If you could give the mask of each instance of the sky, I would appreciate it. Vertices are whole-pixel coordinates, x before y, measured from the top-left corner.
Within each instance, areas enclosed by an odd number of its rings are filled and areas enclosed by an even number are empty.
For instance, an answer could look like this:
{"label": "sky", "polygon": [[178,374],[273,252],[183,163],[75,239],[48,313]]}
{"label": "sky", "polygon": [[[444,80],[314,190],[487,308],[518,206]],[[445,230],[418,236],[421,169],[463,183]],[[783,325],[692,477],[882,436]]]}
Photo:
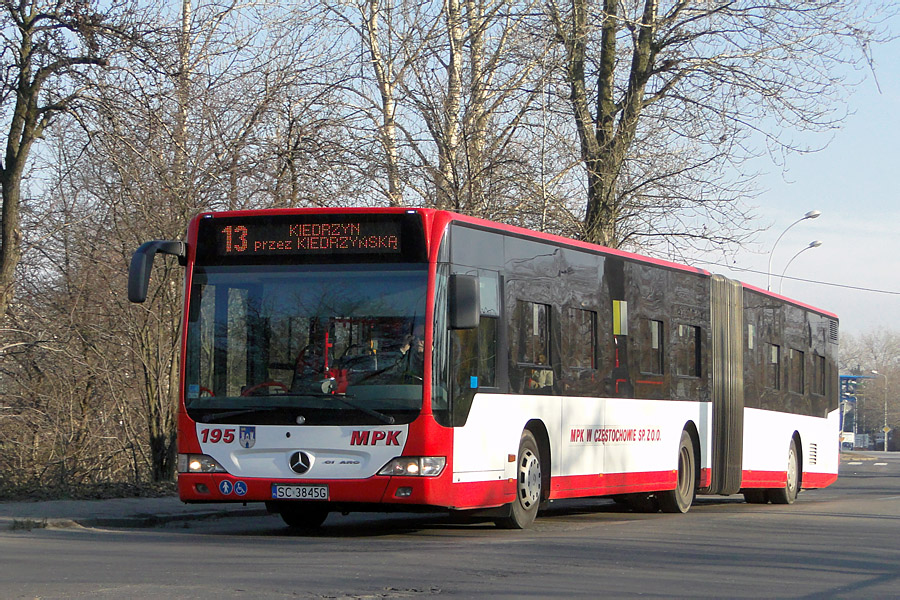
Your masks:
{"label": "sky", "polygon": [[[873,48],[877,84],[871,73],[849,98],[850,115],[825,149],[815,153],[789,156],[784,170],[773,164],[759,182],[763,192],[753,203],[761,223],[773,225],[759,237],[758,245],[737,253],[731,269],[725,268],[721,255],[705,257],[715,265],[696,261],[694,265],[766,289],[769,258],[772,262],[771,290],[838,315],[841,332],[856,335],[887,329],[900,333],[900,40]],[[776,240],[790,225],[814,209],[822,215],[793,225],[775,245]],[[814,239],[822,242],[821,246],[804,250]],[[783,281],[778,277],[788,267]]]}

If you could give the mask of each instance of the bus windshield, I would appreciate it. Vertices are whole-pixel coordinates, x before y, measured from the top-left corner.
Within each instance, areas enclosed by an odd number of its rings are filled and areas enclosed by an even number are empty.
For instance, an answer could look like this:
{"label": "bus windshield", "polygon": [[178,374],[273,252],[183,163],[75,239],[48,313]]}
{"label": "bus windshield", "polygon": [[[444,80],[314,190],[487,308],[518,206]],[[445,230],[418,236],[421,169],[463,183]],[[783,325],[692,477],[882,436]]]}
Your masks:
{"label": "bus windshield", "polygon": [[424,264],[369,265],[299,266],[295,265],[195,267],[190,291],[184,390],[185,406],[191,419],[208,423],[349,425],[411,422],[421,410],[423,383],[423,338],[427,271]]}

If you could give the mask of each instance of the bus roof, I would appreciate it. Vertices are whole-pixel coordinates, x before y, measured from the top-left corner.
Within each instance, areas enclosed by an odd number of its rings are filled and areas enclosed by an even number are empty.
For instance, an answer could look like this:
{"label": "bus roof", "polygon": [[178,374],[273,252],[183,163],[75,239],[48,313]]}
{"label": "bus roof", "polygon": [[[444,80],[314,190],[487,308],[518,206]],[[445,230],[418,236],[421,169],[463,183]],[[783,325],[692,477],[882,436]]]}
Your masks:
{"label": "bus roof", "polygon": [[[202,218],[233,217],[267,214],[278,215],[302,214],[396,214],[401,213],[421,215],[430,234],[426,242],[429,246],[429,254],[432,254],[446,227],[453,222],[465,223],[476,227],[503,232],[518,236],[542,240],[556,244],[621,258],[628,260],[711,278],[712,273],[704,269],[653,257],[625,251],[558,235],[529,229],[444,210],[425,208],[401,207],[310,207],[308,208],[280,208],[209,212],[199,213],[192,222],[192,227]],[[777,299],[837,320],[837,315],[816,307],[746,283],[740,282],[744,289]]]}

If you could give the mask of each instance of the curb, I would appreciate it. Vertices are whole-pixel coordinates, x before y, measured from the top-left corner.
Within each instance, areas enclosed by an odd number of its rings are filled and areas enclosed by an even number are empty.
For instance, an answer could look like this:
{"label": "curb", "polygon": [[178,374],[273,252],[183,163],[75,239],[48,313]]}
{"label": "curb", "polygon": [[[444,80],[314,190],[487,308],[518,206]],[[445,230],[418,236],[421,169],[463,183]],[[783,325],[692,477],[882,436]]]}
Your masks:
{"label": "curb", "polygon": [[80,519],[73,520],[76,524],[85,527],[143,528],[149,528],[161,526],[172,523],[218,519],[236,517],[252,517],[265,516],[271,514],[264,508],[249,508],[241,510],[212,510],[182,513],[178,514],[136,514],[131,516],[113,517],[103,517]]}
{"label": "curb", "polygon": [[265,516],[271,514],[264,508],[248,508],[244,509],[227,509],[205,510],[166,514],[136,513],[131,515],[90,517],[44,517],[24,516],[18,517],[0,516],[0,531],[31,531],[37,529],[109,528],[148,528],[159,527],[173,523],[210,520],[237,517],[252,517]]}

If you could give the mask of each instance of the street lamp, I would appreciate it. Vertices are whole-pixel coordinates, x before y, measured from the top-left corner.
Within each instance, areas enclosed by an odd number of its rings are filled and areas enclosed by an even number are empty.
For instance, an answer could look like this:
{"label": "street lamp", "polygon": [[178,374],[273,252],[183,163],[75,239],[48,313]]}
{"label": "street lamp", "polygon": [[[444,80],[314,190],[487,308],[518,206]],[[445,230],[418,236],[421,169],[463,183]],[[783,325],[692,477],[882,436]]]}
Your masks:
{"label": "street lamp", "polygon": [[884,441],[884,451],[888,452],[888,434],[890,430],[887,424],[887,395],[888,379],[886,375],[875,370],[870,370],[873,375],[884,377],[884,423],[883,427]]}
{"label": "street lamp", "polygon": [[814,219],[820,216],[821,212],[817,210],[813,210],[806,213],[803,217],[792,223],[786,228],[776,240],[772,247],[769,258],[767,273],[767,290],[770,290],[772,263],[775,248],[778,243],[787,232],[790,229],[795,225],[806,219]]}
{"label": "street lamp", "polygon": [[807,250],[821,246],[823,242],[819,240],[814,240],[805,247],[799,251],[789,260],[784,269],[781,275],[779,285],[779,294],[781,294],[781,290],[783,285],[783,279],[786,272],[791,263],[801,254]]}

